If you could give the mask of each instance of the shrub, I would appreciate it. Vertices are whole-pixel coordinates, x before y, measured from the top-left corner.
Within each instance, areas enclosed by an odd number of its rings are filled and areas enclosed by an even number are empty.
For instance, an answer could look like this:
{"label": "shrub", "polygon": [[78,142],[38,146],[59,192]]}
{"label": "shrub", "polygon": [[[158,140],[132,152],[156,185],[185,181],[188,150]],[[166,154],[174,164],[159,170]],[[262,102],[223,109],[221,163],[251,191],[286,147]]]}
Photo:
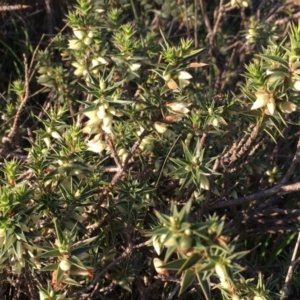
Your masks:
{"label": "shrub", "polygon": [[[298,200],[295,192],[299,190],[298,176],[295,172],[299,158],[297,124],[300,84],[299,69],[300,24],[292,24],[287,37],[282,39],[283,23],[273,22],[271,16],[279,15],[284,20],[282,11],[274,4],[266,3],[263,7],[254,1],[235,1],[206,4],[202,0],[199,7],[188,0],[176,7],[172,1],[141,1],[138,5],[131,1],[100,1],[78,0],[76,6],[66,15],[67,28],[59,32],[44,49],[40,46],[33,51],[31,61],[24,55],[24,75],[9,83],[9,94],[4,105],[1,154],[4,158],[0,196],[0,238],[2,274],[8,290],[13,288],[15,295],[35,299],[99,299],[106,297],[117,299],[194,299],[273,299],[287,296],[291,279],[284,280],[298,227]],[[263,16],[250,15],[249,7],[261,10]],[[225,28],[231,21],[230,12],[238,14],[234,25]],[[270,8],[273,12],[263,27],[262,19]],[[171,20],[181,26],[173,25],[168,33],[166,27]],[[188,30],[185,37],[176,37],[182,30]],[[203,19],[194,18],[199,9],[202,13]],[[208,35],[198,33],[204,27]],[[43,87],[34,93],[37,83]],[[244,40],[244,50],[237,49]],[[297,263],[294,257],[290,268]],[[273,273],[281,274],[274,279]],[[228,56],[228,47],[233,50]],[[21,139],[26,134],[27,142]]]}

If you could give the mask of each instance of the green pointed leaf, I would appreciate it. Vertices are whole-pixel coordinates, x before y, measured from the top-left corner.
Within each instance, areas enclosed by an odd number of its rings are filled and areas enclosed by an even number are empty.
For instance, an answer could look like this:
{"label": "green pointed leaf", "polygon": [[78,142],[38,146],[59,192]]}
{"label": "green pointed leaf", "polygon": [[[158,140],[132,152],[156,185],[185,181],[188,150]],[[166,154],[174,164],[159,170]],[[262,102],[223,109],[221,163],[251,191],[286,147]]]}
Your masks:
{"label": "green pointed leaf", "polygon": [[169,216],[166,215],[161,213],[156,210],[154,210],[154,212],[156,216],[160,221],[162,223],[166,223],[167,225],[170,221],[169,220]]}
{"label": "green pointed leaf", "polygon": [[74,249],[71,250],[71,255],[72,255],[76,256],[86,252],[93,248],[93,246],[82,246],[78,247]]}
{"label": "green pointed leaf", "polygon": [[260,57],[266,60],[269,60],[275,62],[284,67],[287,69],[288,69],[288,61],[278,56],[272,55],[260,54],[262,55],[257,55]]}
{"label": "green pointed leaf", "polygon": [[173,245],[173,246],[168,247],[166,252],[164,260],[165,262],[169,260],[170,257],[174,252],[177,248],[177,245]]}
{"label": "green pointed leaf", "polygon": [[170,209],[172,213],[172,216],[178,216],[178,211],[177,204],[176,206],[172,200],[171,205],[171,209]]}
{"label": "green pointed leaf", "polygon": [[184,61],[191,60],[196,57],[203,52],[207,50],[204,48],[198,48],[200,49],[195,49],[191,51],[189,51],[191,52],[183,57]]}
{"label": "green pointed leaf", "polygon": [[60,245],[63,245],[64,243],[64,239],[65,241],[64,235],[62,231],[58,225],[57,223],[57,219],[54,219],[54,224],[56,232],[56,235]]}
{"label": "green pointed leaf", "polygon": [[20,239],[24,241],[25,242],[27,242],[27,240],[23,232],[20,227],[15,227],[15,231],[14,231],[16,236]]}
{"label": "green pointed leaf", "polygon": [[64,271],[59,267],[57,268],[56,277],[56,282],[58,285],[61,281],[62,282],[63,279],[65,275],[65,271]]}
{"label": "green pointed leaf", "polygon": [[75,249],[79,248],[83,246],[85,246],[89,244],[98,238],[97,235],[96,237],[92,237],[78,242],[73,244],[73,248]]}
{"label": "green pointed leaf", "polygon": [[40,269],[40,271],[53,271],[58,269],[59,264],[57,263],[53,264],[50,264],[45,267]]}
{"label": "green pointed leaf", "polygon": [[192,162],[194,158],[194,155],[192,154],[184,143],[182,143],[183,147],[183,152],[184,150],[185,158],[188,160],[186,161]]}
{"label": "green pointed leaf", "polygon": [[20,260],[23,256],[23,249],[22,244],[21,242],[17,240],[13,245],[14,246],[14,250],[18,259]]}
{"label": "green pointed leaf", "polygon": [[68,277],[64,279],[63,278],[62,282],[67,284],[75,286],[79,286],[80,288],[81,284],[80,284],[76,281],[73,279],[69,277]]}
{"label": "green pointed leaf", "polygon": [[194,271],[187,269],[184,273],[183,278],[181,282],[181,287],[179,293],[180,296],[187,288],[191,286],[193,282],[196,277],[196,275]]}
{"label": "green pointed leaf", "polygon": [[198,272],[197,273],[197,278],[200,286],[202,290],[206,300],[211,300],[211,291],[210,282],[209,278],[205,279],[204,280],[202,271]]}
{"label": "green pointed leaf", "polygon": [[159,236],[164,234],[168,234],[169,232],[169,231],[168,227],[161,227],[157,228],[147,234],[147,236]]}
{"label": "green pointed leaf", "polygon": [[181,210],[179,214],[177,212],[178,218],[180,223],[185,221],[186,219],[186,205],[184,205]]}
{"label": "green pointed leaf", "polygon": [[169,270],[179,270],[186,261],[185,257],[184,259],[178,259],[164,264],[164,268],[168,269]]}
{"label": "green pointed leaf", "polygon": [[193,253],[186,261],[185,263],[180,269],[177,273],[177,275],[178,275],[184,271],[192,267],[201,259],[201,255],[197,253]]}
{"label": "green pointed leaf", "polygon": [[57,257],[61,256],[61,254],[59,250],[57,249],[52,249],[54,250],[50,250],[36,256],[36,258],[42,258],[53,257]]}

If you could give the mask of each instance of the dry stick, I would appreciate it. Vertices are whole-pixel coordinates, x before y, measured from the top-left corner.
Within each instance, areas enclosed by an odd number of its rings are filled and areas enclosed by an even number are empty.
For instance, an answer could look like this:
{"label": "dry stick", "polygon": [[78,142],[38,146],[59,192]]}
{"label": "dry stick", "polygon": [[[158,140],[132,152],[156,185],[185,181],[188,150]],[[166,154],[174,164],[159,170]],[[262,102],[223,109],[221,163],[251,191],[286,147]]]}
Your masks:
{"label": "dry stick", "polygon": [[219,6],[217,10],[217,15],[212,34],[212,38],[214,39],[214,38],[217,33],[218,28],[221,21],[222,16],[223,12],[223,0],[220,0],[220,2]]}
{"label": "dry stick", "polygon": [[93,212],[95,213],[96,211],[101,205],[107,196],[113,188],[121,178],[124,172],[127,170],[130,159],[131,159],[138,148],[140,144],[144,137],[148,135],[149,131],[149,129],[145,129],[141,135],[139,136],[139,140],[135,142],[130,151],[130,152],[126,158],[123,165],[114,176],[112,179],[111,183],[107,186],[101,195],[97,203],[93,206],[92,210],[92,214]]}
{"label": "dry stick", "polygon": [[184,0],[184,9],[185,21],[187,30],[187,34],[188,38],[191,38],[190,29],[188,20],[187,9],[187,4],[186,0]]}
{"label": "dry stick", "polygon": [[116,163],[118,170],[122,169],[122,164],[120,160],[120,158],[117,152],[116,151],[114,144],[111,138],[112,137],[107,137],[106,140],[111,152],[113,158],[115,163]]}
{"label": "dry stick", "polygon": [[300,241],[300,233],[299,231],[298,236],[295,246],[291,261],[286,277],[284,285],[281,291],[281,295],[280,300],[286,299],[289,296],[290,292],[291,279],[292,279],[293,268],[295,264],[296,260],[295,261],[298,250]]}
{"label": "dry stick", "polygon": [[220,202],[212,205],[210,208],[219,208],[232,206],[236,205],[240,205],[244,203],[248,203],[248,202],[271,196],[277,193],[282,193],[298,191],[300,188],[299,183],[300,185],[300,182],[288,185],[283,186],[288,180],[294,172],[297,164],[299,162],[300,154],[300,138],[297,145],[297,149],[291,164],[289,168],[280,183],[274,187],[256,194],[245,197],[239,198],[235,200],[231,200],[224,202]]}
{"label": "dry stick", "polygon": [[15,5],[1,5],[0,8],[0,12],[6,11],[10,11],[24,9],[31,7],[28,5],[17,4]]}
{"label": "dry stick", "polygon": [[202,16],[204,20],[204,23],[206,27],[208,34],[210,43],[211,45],[211,37],[213,37],[213,31],[211,27],[211,24],[210,24],[206,10],[205,1],[203,0],[199,0],[200,2],[200,7],[202,12]]}
{"label": "dry stick", "polygon": [[256,200],[266,197],[269,197],[275,194],[282,193],[288,193],[295,192],[300,190],[300,182],[299,182],[291,184],[282,186],[283,185],[279,184],[271,188],[258,193],[236,199],[225,201],[215,203],[209,206],[208,207],[209,210],[214,209],[222,208],[231,206],[240,205]]}
{"label": "dry stick", "polygon": [[256,13],[256,19],[259,20],[260,20],[261,9],[262,9],[265,4],[266,0],[262,0],[258,7],[257,6]]}
{"label": "dry stick", "polygon": [[29,82],[28,65],[27,58],[25,54],[23,54],[24,62],[24,69],[25,67],[24,73],[25,71],[24,78],[25,85],[24,88],[24,95],[22,96],[20,105],[17,111],[15,116],[14,121],[12,128],[7,137],[4,137],[2,141],[4,143],[11,143],[17,131],[17,127],[18,123],[22,110],[28,99],[29,95]]}
{"label": "dry stick", "polygon": [[99,284],[98,280],[108,272],[108,270],[109,270],[126,257],[130,255],[134,249],[140,248],[146,246],[152,242],[153,241],[149,240],[147,241],[134,246],[127,247],[124,251],[119,257],[114,260],[100,272],[97,274],[93,280],[93,281],[87,289],[88,290],[92,288],[94,289],[93,293],[96,292],[97,288]]}
{"label": "dry stick", "polygon": [[300,160],[300,137],[299,135],[296,152],[291,163],[289,168],[284,176],[280,182],[282,185],[287,183],[290,177],[294,174],[296,167],[298,164]]}
{"label": "dry stick", "polygon": [[194,13],[194,38],[195,48],[198,48],[198,32],[197,27],[198,11],[198,1],[196,0],[194,0],[194,10],[195,8]]}
{"label": "dry stick", "polygon": [[284,18],[280,20],[277,20],[275,23],[275,25],[281,25],[289,22],[294,20],[298,20],[300,17],[300,12],[298,12],[289,17]]}
{"label": "dry stick", "polygon": [[256,137],[257,133],[257,126],[256,128],[254,124],[253,126],[250,126],[251,133],[246,133],[243,137],[239,138],[236,142],[234,142],[232,147],[225,153],[221,159],[222,166],[226,163],[229,168],[233,163],[234,162],[244,155],[250,148],[252,144],[252,143]]}
{"label": "dry stick", "polygon": [[280,5],[280,4],[276,6],[273,7],[270,11],[269,16],[262,21],[262,23],[269,23],[274,19],[276,18],[277,14],[285,10],[288,4],[289,3],[284,3],[286,4]]}

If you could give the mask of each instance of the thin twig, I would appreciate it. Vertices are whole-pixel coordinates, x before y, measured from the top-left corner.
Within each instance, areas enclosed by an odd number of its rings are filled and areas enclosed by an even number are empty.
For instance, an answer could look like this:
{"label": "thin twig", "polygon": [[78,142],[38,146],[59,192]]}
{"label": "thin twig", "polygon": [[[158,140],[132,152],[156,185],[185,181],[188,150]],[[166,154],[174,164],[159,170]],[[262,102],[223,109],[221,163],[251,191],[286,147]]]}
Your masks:
{"label": "thin twig", "polygon": [[296,257],[298,250],[300,242],[300,233],[299,231],[298,236],[293,253],[290,265],[289,266],[285,281],[284,285],[281,291],[281,295],[280,300],[286,299],[289,295],[290,293],[290,289],[291,281],[293,273],[293,269],[295,264]]}
{"label": "thin twig", "polygon": [[7,144],[11,143],[13,139],[16,134],[17,130],[18,122],[20,118],[21,113],[29,97],[29,81],[28,64],[26,55],[25,54],[23,55],[24,61],[24,93],[21,99],[21,102],[19,107],[16,113],[12,127],[7,137],[3,137],[2,143]]}
{"label": "thin twig", "polygon": [[294,173],[297,166],[300,160],[300,135],[298,140],[297,147],[295,154],[291,163],[286,173],[282,179],[280,183],[282,184],[282,185],[287,183],[289,179]]}
{"label": "thin twig", "polygon": [[300,190],[300,182],[299,182],[283,186],[279,184],[271,188],[258,193],[236,199],[229,200],[227,201],[223,201],[215,203],[209,206],[209,210],[213,209],[217,209],[226,207],[240,205],[256,200],[267,197],[269,197],[275,194],[282,193],[288,193],[295,192]]}
{"label": "thin twig", "polygon": [[96,211],[101,205],[107,196],[113,188],[122,177],[123,173],[127,170],[129,163],[130,160],[133,156],[138,148],[144,137],[145,137],[149,134],[149,130],[145,129],[141,135],[139,136],[139,140],[135,142],[125,160],[122,166],[114,176],[112,179],[111,183],[105,188],[98,201],[94,206],[92,209],[92,212],[96,212]]}

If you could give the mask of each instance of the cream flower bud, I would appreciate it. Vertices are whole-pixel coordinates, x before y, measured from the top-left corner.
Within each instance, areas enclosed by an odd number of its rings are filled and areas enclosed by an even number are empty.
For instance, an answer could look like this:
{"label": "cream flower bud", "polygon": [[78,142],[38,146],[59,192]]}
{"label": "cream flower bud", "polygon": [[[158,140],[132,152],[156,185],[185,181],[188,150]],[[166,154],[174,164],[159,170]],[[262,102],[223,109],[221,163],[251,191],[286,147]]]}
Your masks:
{"label": "cream flower bud", "polygon": [[273,115],[275,111],[276,107],[275,99],[272,97],[268,99],[267,107],[271,115]]}
{"label": "cream flower bud", "polygon": [[74,71],[74,75],[78,77],[82,76],[85,72],[87,70],[83,67],[81,67],[79,68]]}
{"label": "cream flower bud", "polygon": [[181,71],[180,73],[179,71],[178,79],[185,80],[191,79],[192,77],[193,76],[189,73],[185,71]]}
{"label": "cream flower bud", "polygon": [[268,99],[269,101],[270,96],[269,94],[263,91],[258,91],[260,92],[256,92],[255,94],[257,98],[256,100],[253,104],[251,108],[251,110],[252,110],[264,107],[268,104]]}
{"label": "cream flower bud", "polygon": [[300,91],[300,81],[296,81],[296,83],[295,81],[293,86],[296,91]]}
{"label": "cream flower bud", "polygon": [[154,125],[154,127],[158,133],[165,133],[167,131],[167,127],[165,123],[159,122],[155,122]]}
{"label": "cream flower bud", "polygon": [[166,121],[171,122],[177,122],[181,120],[182,118],[182,117],[174,115],[167,115],[165,118]]}
{"label": "cream flower bud", "polygon": [[190,111],[187,107],[188,105],[187,103],[179,102],[171,102],[166,105],[172,112],[181,114],[185,114],[189,112]]}
{"label": "cream flower bud", "polygon": [[95,37],[94,36],[94,32],[93,31],[89,31],[88,33],[88,37],[91,38]]}
{"label": "cream flower bud", "polygon": [[83,41],[85,45],[90,45],[92,43],[92,39],[89,37],[85,37]]}
{"label": "cream flower bud", "polygon": [[69,271],[71,267],[71,264],[69,260],[65,259],[63,259],[59,264],[60,269],[64,271]]}
{"label": "cream flower bud", "polygon": [[212,125],[216,127],[220,126],[219,125],[219,122],[217,118],[214,118],[212,121]]}
{"label": "cream flower bud", "polygon": [[161,267],[164,263],[159,258],[155,258],[153,259],[154,267],[156,271],[159,275],[168,276],[169,276],[169,274],[167,270],[165,268]]}
{"label": "cream flower bud", "polygon": [[103,120],[103,119],[106,115],[106,111],[104,106],[102,105],[100,106],[99,107],[97,113],[98,118],[101,120]]}
{"label": "cream flower bud", "polygon": [[50,137],[47,137],[43,138],[43,139],[48,149],[49,147],[50,149],[51,143]]}
{"label": "cream flower bud", "polygon": [[279,105],[280,108],[282,112],[286,113],[290,113],[296,110],[297,106],[297,105],[291,102],[287,101],[285,102],[281,102]]}
{"label": "cream flower bud", "polygon": [[103,125],[106,126],[110,126],[112,123],[113,119],[112,114],[108,113],[107,113],[103,119]]}
{"label": "cream flower bud", "polygon": [[69,40],[68,43],[69,41],[68,45],[68,49],[75,50],[81,50],[83,47],[83,43],[79,40]]}
{"label": "cream flower bud", "polygon": [[141,65],[140,63],[134,63],[130,66],[130,70],[134,72],[140,69]]}
{"label": "cream flower bud", "polygon": [[161,243],[156,235],[155,237],[154,235],[153,240],[153,246],[157,254],[160,255],[161,253],[162,247]]}
{"label": "cream flower bud", "polygon": [[61,139],[61,135],[56,131],[52,131],[51,134],[52,137],[56,139]]}
{"label": "cream flower bud", "polygon": [[107,64],[109,63],[102,57],[98,57],[97,60],[102,64],[108,65]]}
{"label": "cream flower bud", "polygon": [[202,174],[200,174],[200,184],[201,188],[206,189],[204,190],[209,190],[210,186],[209,181],[207,177],[208,176],[206,176]]}
{"label": "cream flower bud", "polygon": [[216,263],[215,267],[215,271],[219,277],[221,282],[225,281],[226,279],[226,274],[225,274],[223,266],[219,263]]}
{"label": "cream flower bud", "polygon": [[98,140],[99,141],[95,141],[95,139],[91,140],[90,140],[87,142],[88,150],[96,153],[100,153],[107,148],[107,146],[104,141]]}
{"label": "cream flower bud", "polygon": [[86,34],[83,30],[77,29],[73,29],[73,32],[76,37],[80,40],[82,40],[86,35]]}
{"label": "cream flower bud", "polygon": [[96,59],[92,59],[92,68],[96,67],[100,65],[99,61]]}

